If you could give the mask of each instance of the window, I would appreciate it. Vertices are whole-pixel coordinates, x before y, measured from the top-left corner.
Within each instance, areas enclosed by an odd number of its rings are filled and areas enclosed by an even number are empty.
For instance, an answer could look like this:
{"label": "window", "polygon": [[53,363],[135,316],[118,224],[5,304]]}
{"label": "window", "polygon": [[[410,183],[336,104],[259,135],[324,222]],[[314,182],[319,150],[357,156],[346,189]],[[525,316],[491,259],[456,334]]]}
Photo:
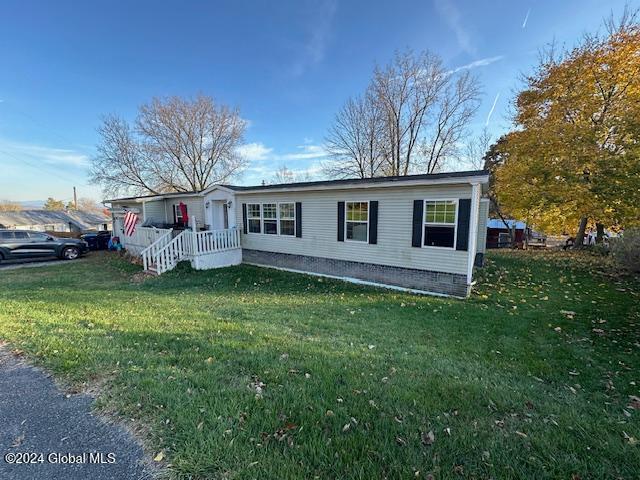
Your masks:
{"label": "window", "polygon": [[295,203],[280,203],[279,206],[279,215],[280,235],[295,236]]}
{"label": "window", "polygon": [[[33,232],[28,234],[31,240],[40,242],[45,241],[46,241],[50,238],[49,235],[44,234],[42,233],[37,233]],[[16,232],[16,234],[20,233],[24,233],[22,232]]]}
{"label": "window", "polygon": [[511,242],[511,238],[509,233],[499,233],[498,236],[498,247],[507,247],[509,246]]}
{"label": "window", "polygon": [[250,233],[261,233],[261,204],[248,204],[247,207],[248,231]]}
{"label": "window", "polygon": [[347,240],[368,242],[369,202],[346,202],[346,238]]}
{"label": "window", "polygon": [[426,200],[425,204],[424,235],[423,242],[425,246],[429,246],[454,248],[456,235],[456,223],[457,201],[453,200],[444,200],[434,201]]}
{"label": "window", "polygon": [[263,214],[263,226],[265,234],[277,235],[278,233],[277,206],[276,202],[271,204],[262,204]]}
{"label": "window", "polygon": [[[184,219],[182,213],[182,209],[181,209],[179,204],[175,204],[173,205],[174,217],[174,223],[183,225],[185,224]],[[185,210],[188,212],[187,206],[185,204]]]}

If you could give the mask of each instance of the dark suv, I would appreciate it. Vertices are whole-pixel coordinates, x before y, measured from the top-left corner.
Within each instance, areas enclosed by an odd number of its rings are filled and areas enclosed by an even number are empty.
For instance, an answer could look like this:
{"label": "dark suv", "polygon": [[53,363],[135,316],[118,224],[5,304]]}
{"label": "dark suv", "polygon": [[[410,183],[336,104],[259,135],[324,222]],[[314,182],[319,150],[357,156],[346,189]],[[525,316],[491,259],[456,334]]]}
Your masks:
{"label": "dark suv", "polygon": [[88,251],[88,244],[82,240],[70,238],[57,238],[45,233],[32,231],[16,230],[0,230],[0,261],[3,260],[52,256],[67,260],[72,260],[77,258]]}

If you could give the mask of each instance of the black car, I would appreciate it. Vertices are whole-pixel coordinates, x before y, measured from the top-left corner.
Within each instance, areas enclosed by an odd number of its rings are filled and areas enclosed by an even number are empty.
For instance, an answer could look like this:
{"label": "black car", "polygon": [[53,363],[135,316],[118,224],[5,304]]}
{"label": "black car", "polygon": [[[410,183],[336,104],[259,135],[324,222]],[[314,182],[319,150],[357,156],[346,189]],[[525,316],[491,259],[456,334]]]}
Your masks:
{"label": "black car", "polygon": [[88,244],[82,240],[70,238],[57,238],[45,233],[32,231],[16,230],[0,230],[0,261],[12,259],[31,258],[51,256],[55,256],[61,259],[72,260],[77,258],[88,251]]}
{"label": "black car", "polygon": [[90,250],[105,250],[108,248],[108,244],[111,237],[111,231],[99,231],[97,232],[92,232],[81,235],[80,238],[87,243]]}

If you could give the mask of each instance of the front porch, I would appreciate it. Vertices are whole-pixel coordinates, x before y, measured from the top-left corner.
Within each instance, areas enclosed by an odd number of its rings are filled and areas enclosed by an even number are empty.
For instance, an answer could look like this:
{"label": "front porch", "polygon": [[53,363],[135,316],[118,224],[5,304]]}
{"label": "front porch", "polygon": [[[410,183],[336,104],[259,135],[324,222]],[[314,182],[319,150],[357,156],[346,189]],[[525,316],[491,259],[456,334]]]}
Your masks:
{"label": "front porch", "polygon": [[130,253],[141,258],[145,271],[161,274],[173,269],[180,261],[190,261],[193,268],[201,270],[217,268],[240,264],[242,260],[242,254],[240,240],[240,231],[236,228],[196,231],[189,229],[179,231],[172,229],[162,229],[151,227],[138,227],[131,236],[123,235],[121,241],[124,248]]}

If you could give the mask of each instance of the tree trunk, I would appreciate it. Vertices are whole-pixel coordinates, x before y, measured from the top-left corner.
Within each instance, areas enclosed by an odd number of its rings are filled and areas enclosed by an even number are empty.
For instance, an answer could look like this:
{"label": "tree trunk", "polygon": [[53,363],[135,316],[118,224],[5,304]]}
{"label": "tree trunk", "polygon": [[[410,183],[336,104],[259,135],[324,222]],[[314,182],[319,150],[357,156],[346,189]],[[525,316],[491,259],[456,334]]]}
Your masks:
{"label": "tree trunk", "polygon": [[604,225],[600,223],[596,223],[596,230],[597,234],[596,239],[596,244],[601,244],[603,243],[604,235]]}
{"label": "tree trunk", "polygon": [[574,248],[580,248],[583,246],[584,242],[585,232],[587,224],[588,218],[586,217],[582,217],[579,226],[575,241]]}

